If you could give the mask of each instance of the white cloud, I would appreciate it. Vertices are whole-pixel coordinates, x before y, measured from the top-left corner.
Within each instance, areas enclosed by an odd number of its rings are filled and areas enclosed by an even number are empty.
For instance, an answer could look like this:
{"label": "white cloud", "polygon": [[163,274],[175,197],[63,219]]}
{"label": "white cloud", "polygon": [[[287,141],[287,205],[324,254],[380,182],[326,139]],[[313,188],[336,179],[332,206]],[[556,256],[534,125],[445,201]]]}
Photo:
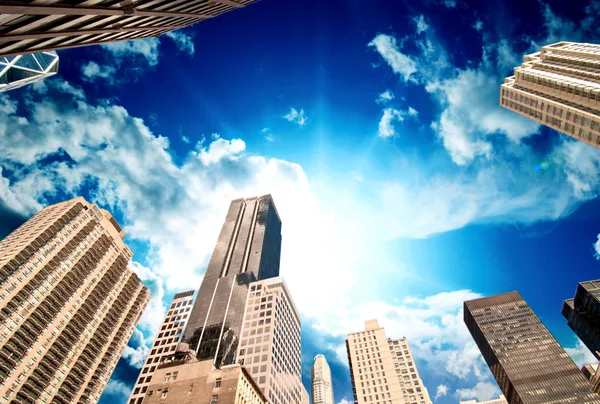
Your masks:
{"label": "white cloud", "polygon": [[348,400],[344,397],[338,404],[350,404],[354,403],[354,401],[350,401]]}
{"label": "white cloud", "polygon": [[417,30],[417,34],[419,34],[425,31],[429,28],[429,26],[425,21],[425,19],[423,15],[419,15],[419,16],[413,18],[414,23],[415,22]]}
{"label": "white cloud", "polygon": [[391,108],[387,108],[383,110],[383,115],[379,123],[378,136],[384,138],[390,137],[396,135],[395,129],[393,125],[394,121],[404,121],[404,114],[402,111]]}
{"label": "white cloud", "polygon": [[107,44],[101,46],[112,54],[116,58],[118,63],[121,59],[132,58],[136,58],[140,57],[146,60],[149,66],[154,66],[158,64],[159,52],[158,47],[161,41],[157,38],[145,38],[135,40],[115,42]]}
{"label": "white cloud", "polygon": [[455,8],[456,6],[456,0],[445,0],[444,3],[445,6],[449,8]]}
{"label": "white cloud", "polygon": [[596,242],[593,244],[594,250],[594,257],[598,260],[600,260],[600,234],[598,234]]}
{"label": "white cloud", "polygon": [[142,333],[137,327],[134,331],[132,338],[136,340],[136,346],[135,348],[129,345],[126,346],[121,357],[129,363],[129,365],[140,370],[143,365],[150,350],[144,337]]}
{"label": "white cloud", "polygon": [[268,127],[266,127],[262,129],[261,132],[264,136],[264,138],[267,142],[271,142],[275,141],[275,138]]}
{"label": "white cloud", "polygon": [[446,396],[448,392],[448,386],[445,384],[441,384],[437,386],[437,388],[435,398],[436,400],[441,397]]}
{"label": "white cloud", "polygon": [[84,64],[83,63],[81,70],[85,80],[88,81],[94,81],[98,78],[106,80],[110,83],[114,83],[115,79],[116,68],[114,66],[106,65],[100,65],[93,61],[90,61]]}
{"label": "white cloud", "polygon": [[283,118],[289,121],[297,124],[302,127],[305,125],[308,119],[305,115],[304,111],[302,108],[299,112],[294,108],[290,108],[290,112],[284,115]]}
{"label": "white cloud", "polygon": [[413,81],[415,80],[410,77],[417,72],[417,63],[410,57],[400,52],[396,39],[388,35],[383,34],[379,34],[367,45],[375,48],[393,70],[393,71],[401,76],[405,82]]}
{"label": "white cloud", "polygon": [[182,135],[181,138],[182,141],[187,144],[190,144],[191,142],[190,138],[186,136]]}
{"label": "white cloud", "polygon": [[473,28],[478,31],[482,31],[483,27],[483,22],[480,20],[478,20],[474,23]]}
{"label": "white cloud", "polygon": [[120,399],[119,402],[126,402],[131,392],[131,388],[124,383],[114,379],[110,379],[105,388],[103,393],[106,394],[117,396],[121,397],[121,401]]}
{"label": "white cloud", "polygon": [[240,139],[227,140],[220,138],[218,138],[210,144],[208,148],[200,148],[198,152],[198,159],[206,166],[218,163],[224,159],[236,159],[239,155],[239,154],[245,150],[245,145],[244,141]]}
{"label": "white cloud", "polygon": [[376,100],[376,103],[380,104],[384,104],[394,99],[395,97],[393,93],[393,92],[388,89],[383,92],[379,94]]}
{"label": "white cloud", "polygon": [[492,398],[496,398],[501,394],[499,389],[496,384],[488,382],[478,382],[474,387],[467,389],[457,389],[456,393],[459,399],[476,399],[480,401],[484,401],[491,400]]}
{"label": "white cloud", "polygon": [[564,348],[567,353],[580,369],[584,365],[589,364],[598,363],[598,361],[588,348],[583,344],[579,338],[576,338],[577,341],[574,348]]}
{"label": "white cloud", "polygon": [[413,108],[409,106],[408,111],[407,110],[408,115],[412,116],[416,116],[418,115],[418,111]]}
{"label": "white cloud", "polygon": [[184,52],[191,56],[195,54],[195,50],[192,36],[188,34],[182,32],[178,30],[179,31],[171,31],[165,34],[165,36],[173,40],[175,43],[179,51]]}

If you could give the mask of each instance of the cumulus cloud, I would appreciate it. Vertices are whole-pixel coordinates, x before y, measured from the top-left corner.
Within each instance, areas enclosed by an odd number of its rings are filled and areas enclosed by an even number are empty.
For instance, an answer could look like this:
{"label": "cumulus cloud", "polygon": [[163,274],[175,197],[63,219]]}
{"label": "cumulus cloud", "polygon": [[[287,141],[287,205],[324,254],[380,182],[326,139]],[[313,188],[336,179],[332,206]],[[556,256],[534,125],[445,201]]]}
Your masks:
{"label": "cumulus cloud", "polygon": [[116,42],[100,45],[105,49],[114,57],[119,61],[125,59],[132,59],[141,58],[145,60],[150,66],[154,66],[158,64],[159,56],[159,48],[160,40],[157,38],[144,38],[133,40]]}
{"label": "cumulus cloud", "polygon": [[379,94],[375,102],[379,104],[383,104],[387,103],[395,98],[393,92],[388,89],[383,92]]}
{"label": "cumulus cloud", "polygon": [[104,395],[112,396],[116,398],[114,402],[126,402],[131,392],[131,387],[120,381],[111,378],[107,384],[103,392]]}
{"label": "cumulus cloud", "polygon": [[496,398],[501,394],[499,389],[495,383],[487,382],[479,382],[471,388],[465,389],[457,389],[456,393],[459,399],[476,399],[479,401],[484,401],[491,400],[492,398]]}
{"label": "cumulus cloud", "polygon": [[425,19],[423,15],[419,15],[419,16],[413,18],[414,23],[415,22],[417,30],[417,34],[419,34],[422,32],[426,31],[429,27],[429,26],[425,21]]}
{"label": "cumulus cloud", "polygon": [[444,384],[441,384],[437,386],[437,388],[435,398],[436,399],[447,395],[448,391],[448,386]]}
{"label": "cumulus cloud", "polygon": [[[122,358],[126,360],[129,365],[137,369],[141,369],[143,365],[150,350],[144,337],[142,332],[136,328],[131,339],[128,344],[123,351]],[[134,345],[135,347],[131,346]]]}
{"label": "cumulus cloud", "polygon": [[600,234],[598,234],[596,242],[593,244],[594,252],[594,257],[598,260],[600,260]]}
{"label": "cumulus cloud", "polygon": [[383,34],[379,34],[367,45],[370,47],[374,47],[376,50],[392,69],[393,71],[401,76],[405,82],[416,81],[410,77],[417,72],[417,63],[409,56],[401,52],[398,44],[395,38],[391,36]]}
{"label": "cumulus cloud", "polygon": [[297,124],[301,127],[303,127],[306,123],[308,119],[305,115],[303,108],[302,110],[301,108],[299,112],[294,108],[290,108],[290,112],[284,115],[283,118],[289,121]]}
{"label": "cumulus cloud", "polygon": [[348,400],[344,397],[338,404],[352,404],[353,402],[354,401],[350,401]]}
{"label": "cumulus cloud", "polygon": [[580,369],[584,365],[588,364],[597,363],[598,361],[588,348],[583,344],[579,338],[576,338],[576,343],[574,348],[565,348],[565,350]]}
{"label": "cumulus cloud", "polygon": [[387,108],[383,110],[383,115],[379,123],[379,127],[378,132],[379,137],[385,138],[393,136],[396,134],[393,124],[394,121],[404,121],[404,113],[400,111],[393,108]]}
{"label": "cumulus cloud", "polygon": [[100,65],[94,61],[90,61],[83,64],[81,70],[85,81],[95,81],[98,79],[103,79],[112,84],[115,80],[116,67],[107,65]]}
{"label": "cumulus cloud", "polygon": [[195,50],[192,36],[178,30],[176,31],[171,31],[165,34],[165,36],[173,40],[179,51],[186,53],[191,56],[194,56]]}

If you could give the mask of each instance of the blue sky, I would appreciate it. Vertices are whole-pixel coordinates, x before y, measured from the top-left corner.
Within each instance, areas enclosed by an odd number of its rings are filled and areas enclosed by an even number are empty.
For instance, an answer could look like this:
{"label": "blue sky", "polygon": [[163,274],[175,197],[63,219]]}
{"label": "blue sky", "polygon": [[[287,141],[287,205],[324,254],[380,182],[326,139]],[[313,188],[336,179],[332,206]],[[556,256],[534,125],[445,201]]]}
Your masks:
{"label": "blue sky", "polygon": [[526,53],[561,40],[600,43],[600,29],[595,22],[600,3],[527,1],[474,3],[455,1],[263,0],[255,4],[157,39],[60,51],[60,76],[0,96],[0,236],[6,235],[43,205],[80,194],[112,211],[123,225],[135,254],[132,266],[154,293],[152,301],[102,397],[101,403],[124,403],[172,294],[199,285],[230,199],[272,193],[283,221],[282,273],[303,316],[303,381],[310,391],[309,375],[313,356],[323,352],[332,367],[336,402],[352,399],[344,342],[345,334],[362,329],[364,320],[377,317],[390,337],[408,337],[421,375],[435,403],[456,403],[461,399],[488,399],[500,393],[462,321],[463,300],[518,289],[555,336],[579,364],[591,358],[560,316],[562,300],[573,296],[577,282],[597,278],[600,224],[600,151],[498,107],[499,85]]}

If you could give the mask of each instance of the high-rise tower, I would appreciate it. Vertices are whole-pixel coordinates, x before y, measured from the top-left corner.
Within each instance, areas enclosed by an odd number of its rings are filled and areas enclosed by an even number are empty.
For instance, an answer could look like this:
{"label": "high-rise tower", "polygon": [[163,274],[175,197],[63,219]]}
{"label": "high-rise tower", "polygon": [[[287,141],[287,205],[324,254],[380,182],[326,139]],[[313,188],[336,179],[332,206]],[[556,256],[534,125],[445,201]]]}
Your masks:
{"label": "high-rise tower", "polygon": [[562,312],[563,316],[567,319],[569,327],[573,330],[590,351],[595,355],[598,360],[600,357],[600,280],[595,280],[579,283],[576,290],[575,298],[566,300],[563,305]]}
{"label": "high-rise tower", "polygon": [[365,322],[365,331],[358,332],[349,334],[346,342],[355,404],[381,403],[406,404],[431,404],[428,392],[419,376],[414,359],[411,352],[406,338],[393,340],[386,337],[385,330],[379,326],[377,320],[370,320]]}
{"label": "high-rise tower", "polygon": [[505,397],[509,404],[564,404],[569,403],[578,404],[591,403],[600,404],[600,397],[591,391],[589,383],[574,363],[523,299],[517,291],[472,300],[464,302],[464,319],[466,324]]}
{"label": "high-rise tower", "polygon": [[129,404],[141,404],[146,393],[153,374],[161,362],[168,356],[173,354],[183,335],[183,331],[188,319],[194,298],[195,290],[188,291],[175,294],[155,338],[154,342],[147,358],[141,370],[137,381],[133,389],[129,399]]}
{"label": "high-rise tower", "polygon": [[330,368],[325,358],[322,354],[318,354],[314,359],[313,365],[311,369],[312,397],[312,404],[335,404],[332,384],[332,380]]}
{"label": "high-rise tower", "polygon": [[133,252],[123,243],[124,233],[110,213],[86,202],[82,197],[46,207],[0,242],[0,402],[44,402],[48,403],[97,402],[115,367],[150,297],[147,289],[127,266]]}
{"label": "high-rise tower", "polygon": [[216,367],[235,363],[250,283],[254,281],[275,277],[279,275],[281,244],[281,222],[271,196],[266,196],[234,200],[231,204],[201,285],[184,333],[184,339],[196,353],[198,360],[211,359]]}
{"label": "high-rise tower", "polygon": [[50,0],[42,2],[36,1],[10,1],[0,2],[0,13],[2,17],[0,27],[0,57],[36,52],[143,38],[155,37],[170,31],[185,27],[206,19],[215,17],[228,11],[246,6],[256,0],[155,0],[93,1]]}
{"label": "high-rise tower", "polygon": [[506,78],[501,87],[500,98],[500,105],[599,149],[600,147],[600,66],[600,45],[580,43],[561,42],[552,45],[544,46],[541,51],[524,57],[524,64],[514,69],[514,76]]}

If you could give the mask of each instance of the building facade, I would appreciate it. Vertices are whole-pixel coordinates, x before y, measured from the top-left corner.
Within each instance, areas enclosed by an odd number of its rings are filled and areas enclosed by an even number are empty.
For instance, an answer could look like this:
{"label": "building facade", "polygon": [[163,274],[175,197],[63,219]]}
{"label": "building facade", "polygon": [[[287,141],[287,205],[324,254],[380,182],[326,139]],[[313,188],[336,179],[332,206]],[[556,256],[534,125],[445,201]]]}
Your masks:
{"label": "building facade", "polygon": [[469,401],[461,401],[460,404],[508,404],[508,403],[504,396],[502,395],[498,397],[498,398],[485,401],[467,400]]}
{"label": "building facade", "polygon": [[523,299],[517,291],[468,301],[464,302],[464,320],[468,328],[505,397],[510,404],[533,404],[600,403],[600,397],[591,391],[589,383],[574,363]]}
{"label": "building facade", "polygon": [[575,298],[566,300],[563,304],[562,313],[567,320],[569,326],[598,360],[600,357],[600,280],[580,282],[576,290]]}
{"label": "building facade", "polygon": [[128,267],[133,252],[121,241],[125,234],[110,213],[101,209],[80,197],[46,207],[0,242],[0,403],[17,402],[60,403],[83,402],[96,402],[104,389],[150,297],[148,290]]}
{"label": "building facade", "polygon": [[313,404],[335,404],[332,383],[331,371],[325,357],[321,354],[314,357],[313,365],[311,369],[312,399]]}
{"label": "building facade", "polygon": [[242,330],[242,337],[238,357],[238,363],[243,364],[246,368],[267,399],[270,404],[301,404],[302,400],[301,357],[301,326],[299,313],[296,308],[286,285],[280,276],[251,283],[244,315],[244,322]]}
{"label": "building facade", "polygon": [[183,335],[183,331],[189,317],[195,294],[194,290],[187,291],[175,294],[173,298],[170,306],[158,331],[149,354],[143,366],[140,371],[140,374],[129,398],[129,404],[141,404],[149,386],[153,374],[157,367],[169,356],[173,354]]}
{"label": "building facade", "polygon": [[18,88],[54,75],[58,72],[59,58],[56,52],[52,51],[6,57],[0,57],[0,92],[2,92]]}
{"label": "building facade", "polygon": [[398,339],[388,339],[383,328],[379,326],[377,320],[370,320],[365,322],[365,331],[358,332],[349,334],[346,342],[355,404],[367,403],[418,404],[432,404],[428,392],[419,376],[416,365],[406,338]]}
{"label": "building facade", "polygon": [[279,276],[281,244],[281,223],[271,195],[266,196],[235,200],[231,202],[226,218],[205,274],[184,333],[184,339],[196,353],[198,360],[209,359],[218,367],[236,363],[236,355],[238,351],[246,303],[251,282]]}
{"label": "building facade", "polygon": [[217,404],[264,404],[268,402],[244,367],[236,364],[224,366],[219,369],[214,369],[210,361],[198,361],[194,359],[189,359],[182,361],[165,362],[155,371],[147,394],[143,402],[145,404],[155,404],[175,403],[179,404],[190,403]]}
{"label": "building facade", "polygon": [[500,98],[500,105],[594,147],[600,148],[600,45],[565,42],[560,42],[555,44],[542,47],[541,51],[524,57],[524,64],[514,69],[514,76],[506,78],[501,87]]}
{"label": "building facade", "polygon": [[215,17],[226,12],[246,6],[256,0],[164,0],[144,1],[140,0],[75,2],[67,0],[50,0],[42,2],[0,2],[0,57],[98,44],[103,44],[119,41],[155,37],[170,31],[185,27],[206,19]]}

